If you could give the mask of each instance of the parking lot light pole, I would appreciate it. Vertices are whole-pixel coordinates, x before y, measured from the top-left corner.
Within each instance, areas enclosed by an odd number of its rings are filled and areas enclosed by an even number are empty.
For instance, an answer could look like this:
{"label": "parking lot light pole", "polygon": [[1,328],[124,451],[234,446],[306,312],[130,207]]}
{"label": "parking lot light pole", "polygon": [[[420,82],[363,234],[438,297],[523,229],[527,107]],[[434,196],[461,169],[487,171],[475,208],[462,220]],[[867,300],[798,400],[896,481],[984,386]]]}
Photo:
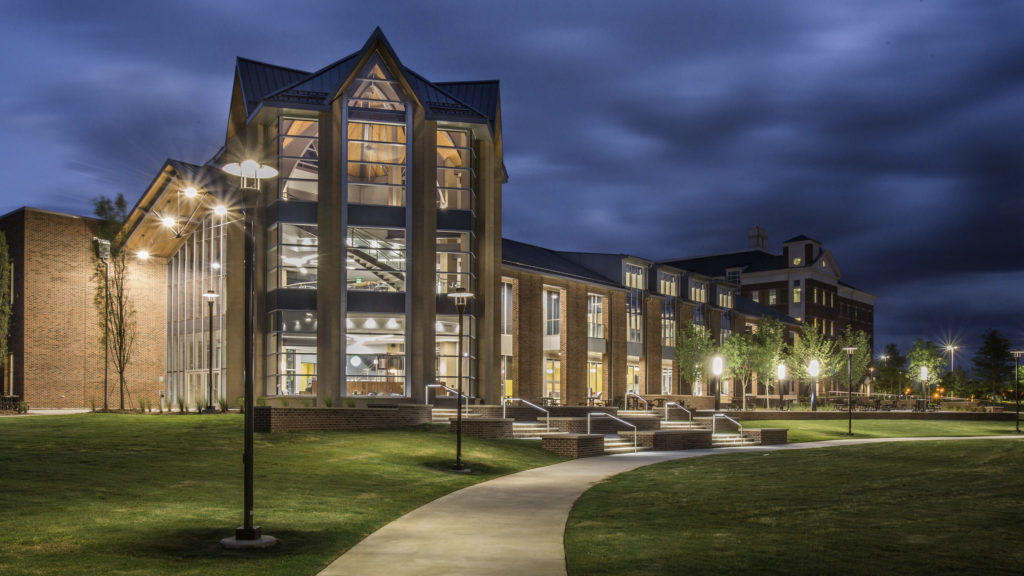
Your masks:
{"label": "parking lot light pole", "polygon": [[855,347],[847,347],[843,349],[848,354],[848,435],[853,437],[852,426],[852,355],[858,349]]}
{"label": "parking lot light pole", "polygon": [[214,290],[209,290],[204,293],[204,298],[206,298],[208,306],[208,319],[209,323],[208,348],[208,405],[205,411],[207,413],[213,413],[214,409],[212,404],[213,388],[213,378],[214,372],[213,367],[214,363],[213,356],[213,347],[214,329],[213,312],[214,304],[219,296]]}
{"label": "parking lot light pole", "polygon": [[820,362],[816,359],[812,359],[809,364],[808,368],[808,372],[814,379],[811,391],[811,411],[816,411],[816,390],[818,383],[818,377],[820,373]]}
{"label": "parking lot light pole", "polygon": [[1016,412],[1016,433],[1020,433],[1020,402],[1019,383],[1020,379],[1019,370],[1021,356],[1024,355],[1024,350],[1013,350],[1012,353],[1015,358],[1015,380],[1014,385]]}
{"label": "parking lot light pole", "polygon": [[456,426],[457,442],[456,461],[452,469],[461,472],[469,472],[464,467],[461,456],[463,384],[463,332],[464,314],[467,302],[474,297],[471,292],[458,288],[453,292],[447,295],[453,299],[458,312],[458,322],[459,326],[457,348],[457,422]]}
{"label": "parking lot light pole", "polygon": [[720,411],[720,404],[721,396],[720,392],[721,384],[721,375],[723,371],[723,359],[717,355],[713,357],[712,370],[715,377],[715,412]]}

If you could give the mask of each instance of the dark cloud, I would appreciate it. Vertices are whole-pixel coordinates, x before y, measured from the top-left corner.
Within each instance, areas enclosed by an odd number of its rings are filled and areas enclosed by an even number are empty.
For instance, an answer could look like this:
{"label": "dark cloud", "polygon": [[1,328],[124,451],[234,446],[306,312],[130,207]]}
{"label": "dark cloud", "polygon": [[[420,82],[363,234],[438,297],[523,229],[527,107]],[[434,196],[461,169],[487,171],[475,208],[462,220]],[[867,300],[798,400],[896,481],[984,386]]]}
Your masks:
{"label": "dark cloud", "polygon": [[1024,10],[1017,2],[783,2],[591,2],[427,3],[381,2],[366,4],[253,0],[248,2],[8,2],[0,29],[0,55],[7,89],[0,92],[0,150],[6,181],[0,212],[25,204],[87,214],[93,197],[122,192],[134,201],[166,157],[202,163],[223,141],[234,60],[238,55],[313,71],[357,49],[379,24],[407,65],[433,80],[501,79],[506,162],[511,178],[505,190],[505,235],[554,248],[622,252],[656,259],[744,249],[746,228],[758,223],[768,229],[772,246],[797,233],[818,238],[833,251],[848,281],[877,295],[877,341],[907,343],[917,337],[940,339],[956,332],[968,340],[992,325],[1023,341],[1022,324],[1012,316],[1023,307],[1019,230],[1023,207],[1024,38],[1019,32]]}

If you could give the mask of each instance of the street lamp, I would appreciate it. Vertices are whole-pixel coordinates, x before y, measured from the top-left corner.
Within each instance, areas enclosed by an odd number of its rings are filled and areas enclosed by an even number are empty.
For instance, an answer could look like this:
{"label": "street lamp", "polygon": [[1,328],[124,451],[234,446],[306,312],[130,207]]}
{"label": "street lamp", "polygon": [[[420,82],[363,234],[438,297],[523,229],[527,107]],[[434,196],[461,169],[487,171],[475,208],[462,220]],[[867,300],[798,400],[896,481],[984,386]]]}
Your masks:
{"label": "street lamp", "polygon": [[109,299],[109,261],[111,253],[109,241],[95,237],[93,239],[97,256],[104,262],[105,268],[105,281],[104,302],[105,306],[104,319],[104,397],[103,405],[104,411],[108,410],[109,357],[109,312],[110,308]]}
{"label": "street lamp", "polygon": [[818,383],[818,377],[820,373],[820,362],[816,359],[812,359],[809,364],[808,368],[808,372],[814,379],[811,391],[811,410],[816,412],[816,390]]}
{"label": "street lamp", "polygon": [[[254,291],[255,262],[255,213],[259,211],[260,195],[255,193],[254,207],[243,210],[244,222],[244,357],[243,376],[245,397],[244,402],[244,441],[243,456],[244,478],[243,526],[236,528],[235,536],[221,540],[222,547],[231,548],[262,548],[276,544],[276,538],[261,533],[261,527],[253,525],[254,507],[253,471],[254,431],[254,379],[255,359],[254,350],[255,342],[253,321],[256,314]],[[244,190],[259,191],[261,179],[277,176],[276,169],[250,160],[228,164],[222,167],[225,172],[240,177],[240,188]]]}
{"label": "street lamp", "polygon": [[715,385],[715,410],[720,411],[720,404],[721,396],[720,392],[721,382],[721,375],[723,371],[723,359],[717,355],[713,357],[712,370],[713,373],[716,378]]}
{"label": "street lamp", "polygon": [[846,347],[842,349],[848,354],[848,435],[853,437],[852,428],[852,355],[858,349],[855,347]]}
{"label": "street lamp", "polygon": [[1021,356],[1024,355],[1024,350],[1013,350],[1012,353],[1015,358],[1015,385],[1014,389],[1015,393],[1016,415],[1016,432],[1020,434],[1020,402],[1019,383],[1020,377],[1019,373],[1020,361]]}
{"label": "street lamp", "polygon": [[208,342],[208,366],[209,370],[208,377],[208,405],[205,411],[207,413],[213,413],[214,409],[212,405],[213,387],[213,341],[214,337],[213,322],[213,310],[214,304],[219,295],[211,289],[204,293],[204,297],[207,301],[208,307],[209,331]]}
{"label": "street lamp", "polygon": [[779,405],[778,409],[781,411],[784,405],[784,398],[783,383],[786,377],[786,372],[787,372],[785,364],[779,363],[777,367],[777,385],[779,388]]}
{"label": "street lamp", "polygon": [[447,294],[453,300],[458,311],[458,322],[459,326],[457,348],[457,443],[456,461],[452,469],[461,472],[470,472],[464,468],[461,455],[463,384],[463,375],[462,371],[463,363],[462,353],[464,325],[463,327],[464,312],[468,301],[474,297],[472,293],[457,286],[456,291]]}
{"label": "street lamp", "polygon": [[948,353],[949,351],[950,359],[950,373],[952,374],[954,370],[954,352],[959,349],[957,345],[948,344],[945,348]]}
{"label": "street lamp", "polygon": [[923,364],[920,368],[920,377],[922,388],[922,396],[924,399],[925,404],[925,408],[927,408],[927,391],[928,367]]}

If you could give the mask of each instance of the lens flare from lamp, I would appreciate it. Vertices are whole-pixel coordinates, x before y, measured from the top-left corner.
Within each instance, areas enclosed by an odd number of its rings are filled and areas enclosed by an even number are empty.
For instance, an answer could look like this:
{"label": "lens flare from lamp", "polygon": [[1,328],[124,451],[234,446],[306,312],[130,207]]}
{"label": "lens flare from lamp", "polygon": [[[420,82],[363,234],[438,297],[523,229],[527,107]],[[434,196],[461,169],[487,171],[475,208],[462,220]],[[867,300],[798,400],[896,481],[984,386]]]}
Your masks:
{"label": "lens flare from lamp", "polygon": [[190,199],[194,198],[198,195],[198,191],[195,187],[189,186],[183,190],[185,196]]}
{"label": "lens flare from lamp", "polygon": [[213,211],[216,215],[220,216],[223,216],[227,214],[228,210],[226,206],[222,205],[218,205],[214,207]]}
{"label": "lens flare from lamp", "polygon": [[146,250],[139,250],[136,255],[139,260],[143,260],[144,261],[148,259],[150,255],[148,251]]}

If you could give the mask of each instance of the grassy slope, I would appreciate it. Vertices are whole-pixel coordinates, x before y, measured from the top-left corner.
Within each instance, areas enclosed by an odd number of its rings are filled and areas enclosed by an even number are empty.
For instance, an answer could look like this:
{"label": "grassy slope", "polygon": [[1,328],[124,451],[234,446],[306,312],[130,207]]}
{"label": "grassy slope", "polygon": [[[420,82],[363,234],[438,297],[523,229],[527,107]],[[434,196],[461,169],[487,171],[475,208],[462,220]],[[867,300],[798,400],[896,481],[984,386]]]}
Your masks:
{"label": "grassy slope", "polygon": [[[929,436],[970,436],[1003,435],[1015,433],[1014,423],[1003,421],[989,422],[918,420],[857,420],[856,415],[853,422],[854,438],[914,437]],[[848,434],[848,420],[753,420],[743,423],[745,427],[756,428],[789,428],[788,437],[789,442],[801,442],[850,438]]]}
{"label": "grassy slope", "polygon": [[530,442],[489,442],[464,439],[464,458],[475,471],[471,476],[453,475],[445,470],[454,458],[454,437],[438,427],[352,433],[321,432],[257,435],[255,451],[255,522],[281,542],[267,552],[227,552],[218,545],[242,522],[241,415],[141,416],[87,414],[83,415],[0,419],[0,535],[0,574],[313,574],[374,530],[402,514],[451,491],[489,478],[561,460]]}
{"label": "grassy slope", "polygon": [[566,550],[570,575],[644,574],[822,574],[907,575],[1020,574],[1024,559],[1024,535],[1019,524],[1024,515],[1024,441],[974,440],[891,444],[753,454],[732,454],[672,462],[638,469],[593,487],[575,504],[566,529]]}

